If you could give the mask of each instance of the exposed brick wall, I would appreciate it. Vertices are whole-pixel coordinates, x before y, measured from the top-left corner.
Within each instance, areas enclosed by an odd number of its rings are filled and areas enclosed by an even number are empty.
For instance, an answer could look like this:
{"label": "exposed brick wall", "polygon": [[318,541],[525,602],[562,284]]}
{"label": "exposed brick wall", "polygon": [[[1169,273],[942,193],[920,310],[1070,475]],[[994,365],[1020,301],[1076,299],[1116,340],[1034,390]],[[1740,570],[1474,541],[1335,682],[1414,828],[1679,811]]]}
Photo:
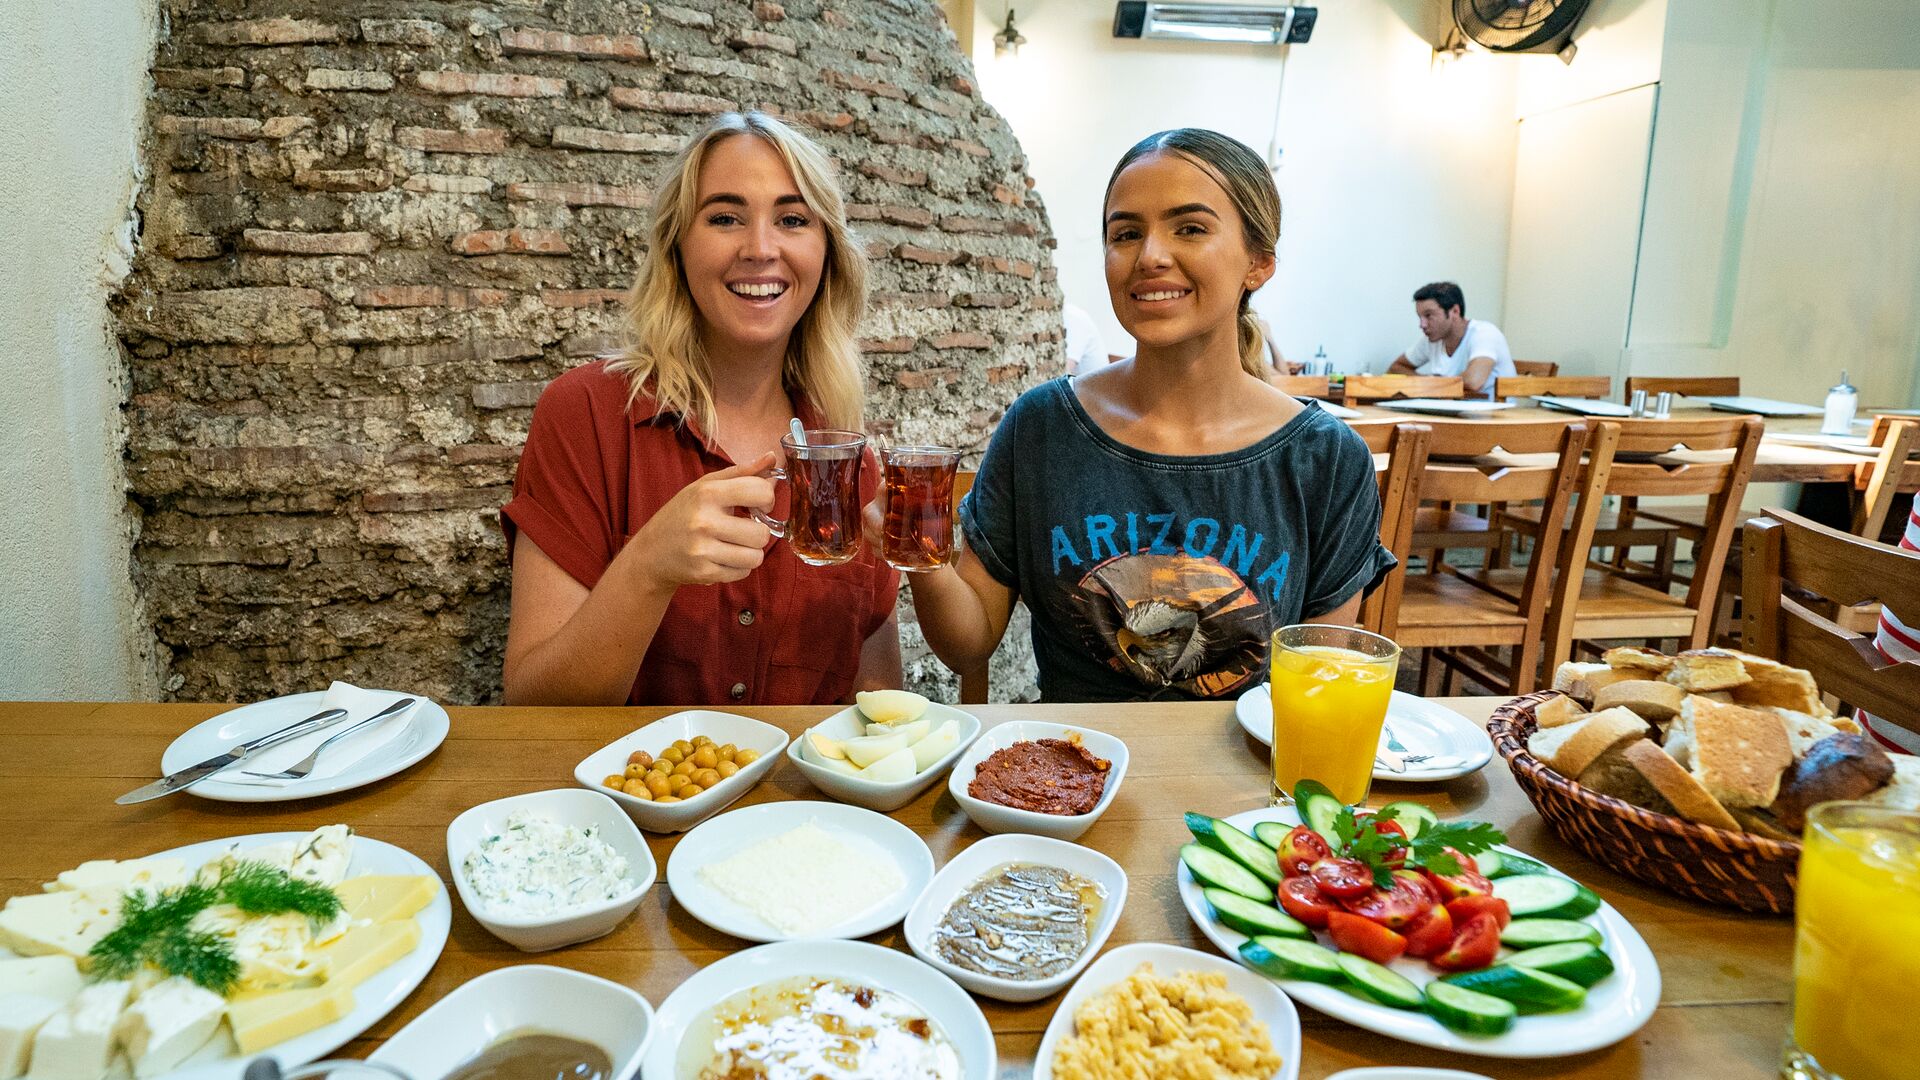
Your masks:
{"label": "exposed brick wall", "polygon": [[[619,297],[644,255],[645,202],[666,157],[718,110],[757,106],[802,124],[841,162],[857,227],[874,262],[872,307],[864,327],[872,430],[899,438],[979,447],[1014,395],[1062,366],[1048,226],[1010,130],[982,100],[931,0],[688,0],[675,6],[596,0],[466,2],[167,0],[154,75],[140,257],[116,305],[130,370],[129,477],[141,520],[134,569],[178,698],[241,699],[316,687],[333,677],[420,690],[455,703],[497,699],[507,604],[507,570],[498,518],[538,392],[553,376],[614,346]],[[907,627],[910,682],[927,687],[946,676]],[[1000,662],[1002,694],[1018,688],[1024,665]]]}

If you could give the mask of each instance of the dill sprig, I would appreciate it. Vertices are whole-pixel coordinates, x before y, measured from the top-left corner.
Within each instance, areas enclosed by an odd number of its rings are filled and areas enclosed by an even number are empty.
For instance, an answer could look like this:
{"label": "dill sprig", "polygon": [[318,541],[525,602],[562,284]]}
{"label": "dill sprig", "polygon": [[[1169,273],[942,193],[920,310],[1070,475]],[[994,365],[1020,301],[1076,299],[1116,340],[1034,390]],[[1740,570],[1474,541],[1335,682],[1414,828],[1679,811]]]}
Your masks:
{"label": "dill sprig", "polygon": [[135,889],[122,895],[120,923],[89,950],[90,972],[96,978],[127,978],[148,965],[172,976],[181,976],[217,994],[227,995],[239,979],[240,967],[227,938],[191,927],[196,915],[218,904],[227,904],[252,917],[298,913],[317,923],[336,917],[343,908],[334,890],[310,881],[292,878],[287,872],[267,864],[243,860],[224,868],[214,883],[194,882],[153,893]]}

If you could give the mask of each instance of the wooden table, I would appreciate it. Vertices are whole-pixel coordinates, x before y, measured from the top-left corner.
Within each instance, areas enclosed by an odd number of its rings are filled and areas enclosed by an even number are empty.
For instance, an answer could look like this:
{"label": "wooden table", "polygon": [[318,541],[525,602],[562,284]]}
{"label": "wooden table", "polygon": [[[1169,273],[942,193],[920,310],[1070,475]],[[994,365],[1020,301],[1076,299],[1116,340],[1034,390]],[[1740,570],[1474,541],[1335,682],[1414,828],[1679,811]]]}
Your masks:
{"label": "wooden table", "polygon": [[[1754,483],[1853,483],[1872,462],[1869,457],[1766,437],[1760,446],[1750,480]],[[1578,415],[1537,406],[1516,404],[1514,408],[1483,417],[1461,418],[1420,414],[1367,405],[1357,407],[1364,421],[1397,420],[1427,423],[1467,423],[1483,425],[1505,422],[1571,422],[1584,419]],[[1792,417],[1788,418],[1764,418],[1765,430],[1770,435],[1818,433],[1820,417]],[[1728,419],[1735,414],[1706,409],[1674,409],[1672,419]],[[1920,488],[1920,459],[1908,460],[1898,488],[1903,491]]]}
{"label": "wooden table", "polygon": [[[178,796],[126,808],[112,798],[148,780],[172,737],[225,707],[206,704],[0,704],[0,827],[6,837],[0,896],[27,892],[85,859],[128,857],[225,836],[347,823],[364,835],[400,845],[424,858],[446,882],[445,827],[458,813],[482,801],[571,784],[571,769],[589,752],[665,712],[651,709],[452,708],[453,733],[439,752],[408,772],[358,791],[298,803],[232,804]],[[1479,774],[1442,784],[1375,786],[1373,803],[1409,798],[1501,825],[1514,843],[1589,884],[1635,925],[1660,960],[1664,985],[1660,1009],[1643,1030],[1610,1048],[1564,1059],[1535,1062],[1472,1058],[1417,1047],[1353,1028],[1302,1007],[1304,1080],[1367,1064],[1414,1064],[1465,1069],[1497,1077],[1653,1078],[1735,1080],[1771,1077],[1788,1023],[1792,922],[1710,908],[1651,890],[1589,862],[1548,833],[1498,758]],[[1267,784],[1264,749],[1239,730],[1228,703],[977,707],[985,724],[1037,716],[1111,732],[1129,743],[1133,764],[1114,805],[1082,842],[1114,857],[1130,874],[1130,898],[1110,944],[1160,940],[1211,952],[1176,895],[1174,852],[1187,837],[1180,811],[1191,808],[1222,816],[1265,804]],[[694,970],[744,946],[677,909],[663,880],[647,893],[638,912],[608,937],[537,957],[632,985],[657,1005]],[[420,989],[345,1052],[361,1057],[430,1004],[488,969],[534,960],[488,935],[457,902],[445,951]],[[998,1043],[1004,1077],[1024,1077],[1059,995],[1026,1006],[981,1001]],[[926,839],[940,865],[980,836],[941,785],[892,815]],[[820,797],[798,770],[785,763],[736,805]],[[832,710],[788,707],[739,710],[797,732]],[[1443,703],[1482,723],[1499,698],[1454,698]],[[648,836],[663,871],[676,837]],[[869,940],[904,949],[898,928]]]}

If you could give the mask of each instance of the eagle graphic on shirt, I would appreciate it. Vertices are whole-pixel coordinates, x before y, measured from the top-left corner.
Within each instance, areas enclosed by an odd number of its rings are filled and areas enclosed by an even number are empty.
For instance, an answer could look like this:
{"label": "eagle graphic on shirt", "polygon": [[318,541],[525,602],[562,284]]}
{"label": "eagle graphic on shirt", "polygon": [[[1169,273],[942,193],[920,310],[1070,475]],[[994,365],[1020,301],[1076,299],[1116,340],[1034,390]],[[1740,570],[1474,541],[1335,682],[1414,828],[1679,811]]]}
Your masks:
{"label": "eagle graphic on shirt", "polygon": [[1112,558],[1091,569],[1079,581],[1073,605],[1083,621],[1082,631],[1104,651],[1107,665],[1154,690],[1172,688],[1195,696],[1218,697],[1260,680],[1267,655],[1267,608],[1238,572],[1210,556],[1195,556],[1182,551],[1168,554],[1132,553]]}

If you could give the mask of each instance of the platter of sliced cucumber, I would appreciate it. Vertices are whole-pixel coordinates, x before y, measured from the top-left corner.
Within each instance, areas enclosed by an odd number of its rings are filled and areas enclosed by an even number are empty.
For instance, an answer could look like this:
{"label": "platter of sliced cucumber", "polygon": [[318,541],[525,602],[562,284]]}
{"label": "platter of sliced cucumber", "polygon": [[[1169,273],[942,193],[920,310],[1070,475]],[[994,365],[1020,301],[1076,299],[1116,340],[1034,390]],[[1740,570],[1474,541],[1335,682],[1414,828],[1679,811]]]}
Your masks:
{"label": "platter of sliced cucumber", "polygon": [[1661,978],[1656,960],[1634,927],[1590,889],[1541,862],[1504,846],[1476,855],[1480,870],[1512,913],[1501,933],[1499,954],[1488,967],[1448,973],[1405,955],[1386,965],[1337,949],[1326,931],[1313,931],[1274,902],[1274,890],[1281,873],[1274,850],[1302,818],[1294,807],[1275,807],[1217,819],[1189,813],[1188,824],[1195,837],[1176,857],[1179,892],[1194,924],[1228,957],[1272,979],[1297,1002],[1370,1031],[1426,1046],[1489,1057],[1548,1058],[1577,1054],[1613,1044],[1637,1031],[1652,1015],[1660,1000]]}

